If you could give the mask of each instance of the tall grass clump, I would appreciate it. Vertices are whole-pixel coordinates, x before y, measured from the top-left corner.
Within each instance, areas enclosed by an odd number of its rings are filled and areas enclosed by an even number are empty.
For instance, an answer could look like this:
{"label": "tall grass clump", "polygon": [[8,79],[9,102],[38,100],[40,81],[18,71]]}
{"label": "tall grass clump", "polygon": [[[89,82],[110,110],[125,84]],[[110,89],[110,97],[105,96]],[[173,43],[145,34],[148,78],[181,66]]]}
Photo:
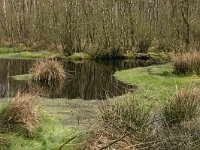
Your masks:
{"label": "tall grass clump", "polygon": [[188,53],[184,54],[175,58],[174,61],[174,73],[179,75],[184,74],[182,75],[191,74],[193,73],[199,75],[200,73],[200,52],[195,52],[197,51],[190,53]]}
{"label": "tall grass clump", "polygon": [[200,90],[199,88],[195,88],[193,89],[189,89],[191,90],[185,89],[181,90],[165,105],[163,109],[163,114],[167,125],[171,126],[179,124],[182,122],[190,120],[198,116],[200,112]]}
{"label": "tall grass clump", "polygon": [[29,94],[25,94],[17,93],[17,94],[14,98],[10,100],[6,106],[4,106],[0,112],[0,127],[1,125],[0,132],[3,133],[11,133],[9,132],[17,133],[17,134],[29,137],[32,136],[40,120],[40,119],[37,106],[37,100],[35,96]]}
{"label": "tall grass clump", "polygon": [[54,83],[62,80],[66,78],[66,74],[65,70],[63,66],[59,61],[49,60],[45,60],[43,61],[36,61],[33,65],[29,72],[32,74],[33,74],[32,79],[32,81],[43,83]]}
{"label": "tall grass clump", "polygon": [[113,104],[107,105],[109,104],[104,105],[100,108],[101,116],[104,123],[107,124],[111,125],[113,127],[121,127],[125,128],[129,130],[139,130],[139,129],[147,127],[150,115],[150,113],[149,108],[144,106],[140,101],[135,98],[131,96],[131,98],[126,99],[123,101],[116,102]]}
{"label": "tall grass clump", "polygon": [[[100,115],[101,123],[96,132],[92,133],[92,136],[88,138],[86,143],[83,143],[83,148],[81,149],[113,149],[124,149],[129,145],[136,144],[135,140],[141,141],[145,141],[145,140],[147,136],[145,135],[149,135],[151,131],[152,133],[152,128],[150,123],[151,117],[150,110],[150,106],[145,106],[144,103],[134,96],[128,95],[123,98],[119,100],[112,102],[114,101],[108,101],[101,105],[100,108]],[[133,149],[132,147],[129,149]],[[112,143],[114,144],[109,144]]]}

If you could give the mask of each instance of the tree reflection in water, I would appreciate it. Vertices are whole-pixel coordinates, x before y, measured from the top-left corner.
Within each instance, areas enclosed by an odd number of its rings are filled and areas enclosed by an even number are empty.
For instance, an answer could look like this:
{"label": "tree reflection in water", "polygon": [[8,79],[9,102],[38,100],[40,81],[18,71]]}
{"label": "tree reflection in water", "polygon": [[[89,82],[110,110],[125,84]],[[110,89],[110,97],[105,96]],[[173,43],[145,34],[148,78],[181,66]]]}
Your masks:
{"label": "tree reflection in water", "polygon": [[104,99],[107,97],[118,96],[123,94],[127,92],[127,90],[135,88],[133,86],[127,85],[120,82],[113,77],[113,73],[118,70],[126,69],[140,66],[144,66],[149,65],[144,61],[137,60],[125,61],[89,61],[82,63],[64,62],[65,69],[70,71],[70,76],[64,81],[62,81],[62,84],[57,84],[49,86],[36,84],[31,83],[31,84],[26,81],[16,81],[8,77],[9,76],[24,74],[28,73],[28,71],[33,61],[29,60],[19,60],[1,59],[0,62],[0,97],[10,97],[15,95],[18,90],[26,91],[28,90],[32,92],[40,94],[41,96],[50,97],[75,99],[78,98],[89,100],[90,99]]}

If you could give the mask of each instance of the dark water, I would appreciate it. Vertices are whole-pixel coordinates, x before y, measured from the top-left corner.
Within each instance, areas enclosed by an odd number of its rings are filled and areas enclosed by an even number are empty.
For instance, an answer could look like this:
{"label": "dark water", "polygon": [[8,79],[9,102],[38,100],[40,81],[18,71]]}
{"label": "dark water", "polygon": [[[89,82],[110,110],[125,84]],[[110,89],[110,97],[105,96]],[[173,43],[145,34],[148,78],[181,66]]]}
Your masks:
{"label": "dark water", "polygon": [[114,78],[113,75],[115,71],[125,69],[141,66],[147,65],[145,62],[137,60],[129,61],[130,62],[124,61],[100,61],[102,62],[89,61],[84,63],[80,63],[64,62],[65,69],[69,71],[71,75],[60,85],[56,85],[52,87],[48,87],[35,84],[31,84],[25,81],[16,81],[9,77],[15,75],[26,74],[30,68],[33,61],[27,60],[20,60],[0,59],[0,98],[14,96],[18,90],[26,91],[30,91],[38,93],[42,96],[47,97],[66,98],[73,99],[77,98],[86,99],[104,99],[107,97],[119,96],[134,88],[134,87],[122,83]]}

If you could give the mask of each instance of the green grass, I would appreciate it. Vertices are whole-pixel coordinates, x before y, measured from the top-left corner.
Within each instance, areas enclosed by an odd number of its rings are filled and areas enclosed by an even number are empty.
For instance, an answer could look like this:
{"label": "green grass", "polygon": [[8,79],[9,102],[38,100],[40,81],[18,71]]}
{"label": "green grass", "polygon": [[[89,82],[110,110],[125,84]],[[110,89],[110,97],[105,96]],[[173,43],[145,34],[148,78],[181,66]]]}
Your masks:
{"label": "green grass", "polygon": [[[76,99],[78,100],[59,99],[55,99],[39,98],[39,104],[41,107],[41,111],[42,123],[40,127],[37,131],[37,136],[32,139],[30,139],[12,134],[3,134],[3,137],[7,138],[11,142],[6,149],[11,150],[19,149],[22,150],[28,150],[26,149],[34,150],[38,149],[39,150],[57,150],[62,145],[69,139],[76,135],[80,135],[74,140],[69,143],[63,147],[64,150],[76,149],[80,142],[84,141],[85,134],[81,135],[92,125],[97,113],[95,112],[97,107],[97,101],[87,101]],[[0,109],[4,105],[7,100],[8,99],[0,100]],[[1,150],[1,145],[0,148]]]}
{"label": "green grass", "polygon": [[160,100],[165,100],[169,98],[179,89],[184,86],[199,82],[200,82],[200,78],[199,77],[194,75],[192,76],[178,76],[173,74],[173,68],[171,64],[167,64],[165,65],[153,66],[136,68],[127,70],[120,71],[116,72],[114,76],[118,79],[125,83],[133,85],[136,85],[138,88],[136,92],[139,95],[147,99],[159,101]]}
{"label": "green grass", "polygon": [[[36,59],[40,59],[49,58],[55,54],[56,56],[56,53],[52,51],[45,50],[37,51],[25,49],[26,50],[15,48],[0,48],[0,58],[3,59],[31,59],[35,60]],[[74,53],[70,56],[66,57],[64,54],[60,53],[62,54],[58,54],[63,60],[67,60],[79,63],[81,61],[90,59],[90,56],[88,54],[84,53]]]}
{"label": "green grass", "polygon": [[61,122],[66,126],[73,127],[78,126],[82,128],[84,128],[95,120],[97,115],[98,101],[94,100],[87,101],[79,99],[77,99],[69,100],[65,98],[49,99],[45,98],[41,98],[41,102],[40,102],[43,107],[44,110],[53,116],[57,116],[56,117],[61,119],[62,120]]}
{"label": "green grass", "polygon": [[[15,135],[5,135],[9,140],[10,141],[10,145],[7,148],[7,149],[12,150],[20,149],[21,150],[25,150],[30,149],[34,150],[37,149],[50,150],[54,150],[59,149],[60,146],[65,143],[68,139],[77,134],[81,132],[80,131],[78,128],[67,128],[61,125],[57,119],[48,117],[43,117],[43,121],[42,125],[38,130],[38,135],[32,139],[30,139],[22,137]],[[71,143],[65,146],[66,150],[67,148],[71,149],[74,147],[71,147],[76,145],[70,145],[76,143],[76,144],[81,140],[80,137],[76,139]]]}
{"label": "green grass", "polygon": [[18,75],[10,76],[12,79],[20,81],[26,81],[31,79],[32,78],[32,74],[21,74],[23,75]]}
{"label": "green grass", "polygon": [[[12,48],[4,48],[0,47],[0,58],[11,59],[39,59],[48,58],[54,55],[57,52],[46,50],[38,50],[40,51],[28,49]],[[92,59],[92,55],[87,53],[77,52],[76,52],[71,55],[66,57],[63,53],[59,53],[58,55],[64,60],[68,60],[77,63],[83,62],[85,60],[93,59],[97,56],[94,56]],[[172,55],[173,54],[167,53],[148,53],[148,54],[154,61],[165,62],[165,61],[170,59]],[[121,55],[124,59],[133,59],[137,56],[135,55],[140,55],[142,54],[130,53],[126,53]]]}
{"label": "green grass", "polygon": [[[73,136],[81,132],[80,131],[78,128],[68,128],[61,125],[60,124],[58,120],[51,117],[45,117],[42,125],[38,130],[38,135],[35,137],[31,139],[30,139],[23,137],[18,136],[13,134],[4,134],[3,137],[8,139],[9,143],[10,143],[6,148],[6,149],[11,150],[19,149],[21,150],[34,149],[32,150],[39,149],[46,149],[44,150],[53,149],[59,149],[60,146],[66,141]],[[72,144],[71,142],[68,146],[67,144],[65,148],[73,148],[71,147],[76,145],[74,145],[70,145]],[[73,143],[76,141],[76,143],[77,145],[77,143],[79,139],[76,139]],[[1,150],[1,146],[0,148]]]}
{"label": "green grass", "polygon": [[14,53],[19,53],[23,50],[18,49],[10,48],[0,48],[0,54]]}
{"label": "green grass", "polygon": [[11,48],[0,48],[0,58],[4,58],[17,59],[38,59],[47,58],[54,54],[53,52],[49,51],[34,51],[26,50]]}

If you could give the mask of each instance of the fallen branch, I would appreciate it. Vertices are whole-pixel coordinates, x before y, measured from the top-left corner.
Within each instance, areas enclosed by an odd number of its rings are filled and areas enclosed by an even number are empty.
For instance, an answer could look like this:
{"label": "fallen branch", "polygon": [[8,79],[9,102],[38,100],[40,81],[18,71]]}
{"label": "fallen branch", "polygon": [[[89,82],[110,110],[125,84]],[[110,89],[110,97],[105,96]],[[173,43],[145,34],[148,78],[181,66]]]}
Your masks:
{"label": "fallen branch", "polygon": [[63,145],[60,145],[62,146],[58,149],[60,150],[66,145],[70,142],[77,138],[77,137],[81,135],[76,135],[66,141]]}
{"label": "fallen branch", "polygon": [[60,146],[59,150],[63,150],[61,149],[70,142],[77,138],[78,137],[82,136],[83,135],[89,133],[87,132],[83,132],[85,133],[80,133],[75,135],[69,139],[62,145]]}
{"label": "fallen branch", "polygon": [[121,137],[110,143],[105,146],[102,147],[98,150],[103,150],[110,147],[114,144],[120,141],[126,137],[128,135],[125,135]]}

